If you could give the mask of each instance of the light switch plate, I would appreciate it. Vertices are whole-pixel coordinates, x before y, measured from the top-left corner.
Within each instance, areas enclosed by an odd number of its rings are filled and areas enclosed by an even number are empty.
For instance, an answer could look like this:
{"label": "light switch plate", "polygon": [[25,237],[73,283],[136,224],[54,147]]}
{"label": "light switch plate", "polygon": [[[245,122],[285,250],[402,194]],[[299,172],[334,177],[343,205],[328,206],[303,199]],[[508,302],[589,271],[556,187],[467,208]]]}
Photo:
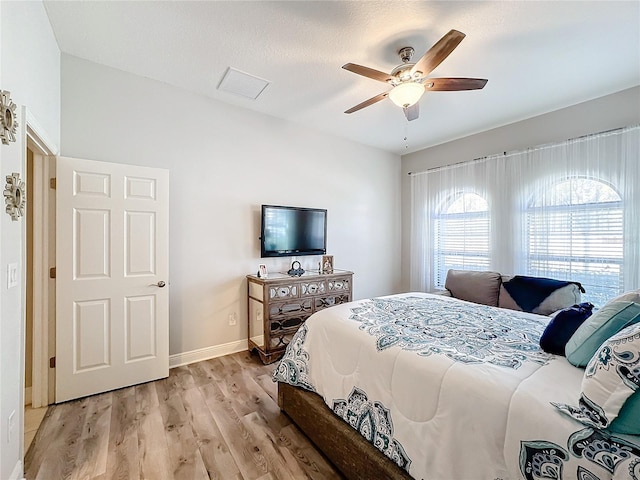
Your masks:
{"label": "light switch plate", "polygon": [[19,282],[18,265],[17,263],[12,263],[7,265],[7,289],[9,289],[17,286]]}

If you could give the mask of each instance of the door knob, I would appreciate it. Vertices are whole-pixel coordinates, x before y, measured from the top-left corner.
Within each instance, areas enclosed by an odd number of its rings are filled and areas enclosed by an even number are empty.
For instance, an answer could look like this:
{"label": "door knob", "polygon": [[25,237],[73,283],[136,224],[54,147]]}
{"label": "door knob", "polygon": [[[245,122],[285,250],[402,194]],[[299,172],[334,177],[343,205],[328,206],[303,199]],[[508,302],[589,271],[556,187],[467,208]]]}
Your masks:
{"label": "door knob", "polygon": [[156,286],[160,288],[166,287],[164,286],[167,284],[163,281],[158,281],[158,283],[156,284],[152,284],[152,286]]}

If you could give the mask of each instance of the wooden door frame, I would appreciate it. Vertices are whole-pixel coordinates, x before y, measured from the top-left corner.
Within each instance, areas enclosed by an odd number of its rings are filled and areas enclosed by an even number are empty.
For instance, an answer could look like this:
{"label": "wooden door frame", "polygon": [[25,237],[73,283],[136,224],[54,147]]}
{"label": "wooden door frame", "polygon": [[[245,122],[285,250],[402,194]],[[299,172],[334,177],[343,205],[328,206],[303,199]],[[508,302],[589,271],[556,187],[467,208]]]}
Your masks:
{"label": "wooden door frame", "polygon": [[[33,408],[44,407],[54,402],[49,359],[55,352],[55,339],[52,347],[51,340],[52,332],[55,332],[55,282],[49,278],[49,269],[55,261],[55,242],[50,240],[55,238],[55,219],[51,214],[52,195],[50,194],[49,181],[51,173],[55,174],[55,168],[51,170],[52,157],[58,153],[57,148],[46,136],[28,110],[26,117],[27,137],[27,145],[34,155],[33,162],[33,230],[33,269],[25,277],[26,265],[23,269],[23,276],[33,283],[33,334],[32,395],[31,401]],[[53,310],[50,299],[53,294]],[[25,295],[25,305],[27,300]]]}

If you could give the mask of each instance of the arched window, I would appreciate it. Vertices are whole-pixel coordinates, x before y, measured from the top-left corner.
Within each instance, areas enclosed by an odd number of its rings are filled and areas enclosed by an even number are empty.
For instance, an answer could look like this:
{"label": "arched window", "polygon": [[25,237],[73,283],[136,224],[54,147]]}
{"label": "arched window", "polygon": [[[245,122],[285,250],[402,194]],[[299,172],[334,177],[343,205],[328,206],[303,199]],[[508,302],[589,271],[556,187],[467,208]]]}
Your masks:
{"label": "arched window", "polygon": [[489,266],[489,214],[487,201],[482,197],[474,193],[464,193],[456,195],[434,218],[434,263],[433,282],[435,287],[444,288],[447,271],[451,269],[486,270]]}
{"label": "arched window", "polygon": [[623,203],[621,197],[612,187],[601,181],[576,177],[560,181],[533,198],[527,211],[528,249],[527,271],[529,275],[577,281],[581,282],[586,290],[585,298],[595,304],[601,305],[621,291],[623,284]]}

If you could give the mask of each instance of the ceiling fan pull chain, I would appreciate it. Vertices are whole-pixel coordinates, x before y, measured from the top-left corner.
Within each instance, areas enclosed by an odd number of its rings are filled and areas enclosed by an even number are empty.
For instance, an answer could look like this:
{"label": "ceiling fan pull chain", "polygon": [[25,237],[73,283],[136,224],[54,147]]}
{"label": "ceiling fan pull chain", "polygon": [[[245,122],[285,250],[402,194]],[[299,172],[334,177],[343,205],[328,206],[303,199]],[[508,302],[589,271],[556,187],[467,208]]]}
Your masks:
{"label": "ceiling fan pull chain", "polygon": [[405,133],[404,135],[405,149],[408,149],[408,132],[409,122],[405,115],[404,129]]}

